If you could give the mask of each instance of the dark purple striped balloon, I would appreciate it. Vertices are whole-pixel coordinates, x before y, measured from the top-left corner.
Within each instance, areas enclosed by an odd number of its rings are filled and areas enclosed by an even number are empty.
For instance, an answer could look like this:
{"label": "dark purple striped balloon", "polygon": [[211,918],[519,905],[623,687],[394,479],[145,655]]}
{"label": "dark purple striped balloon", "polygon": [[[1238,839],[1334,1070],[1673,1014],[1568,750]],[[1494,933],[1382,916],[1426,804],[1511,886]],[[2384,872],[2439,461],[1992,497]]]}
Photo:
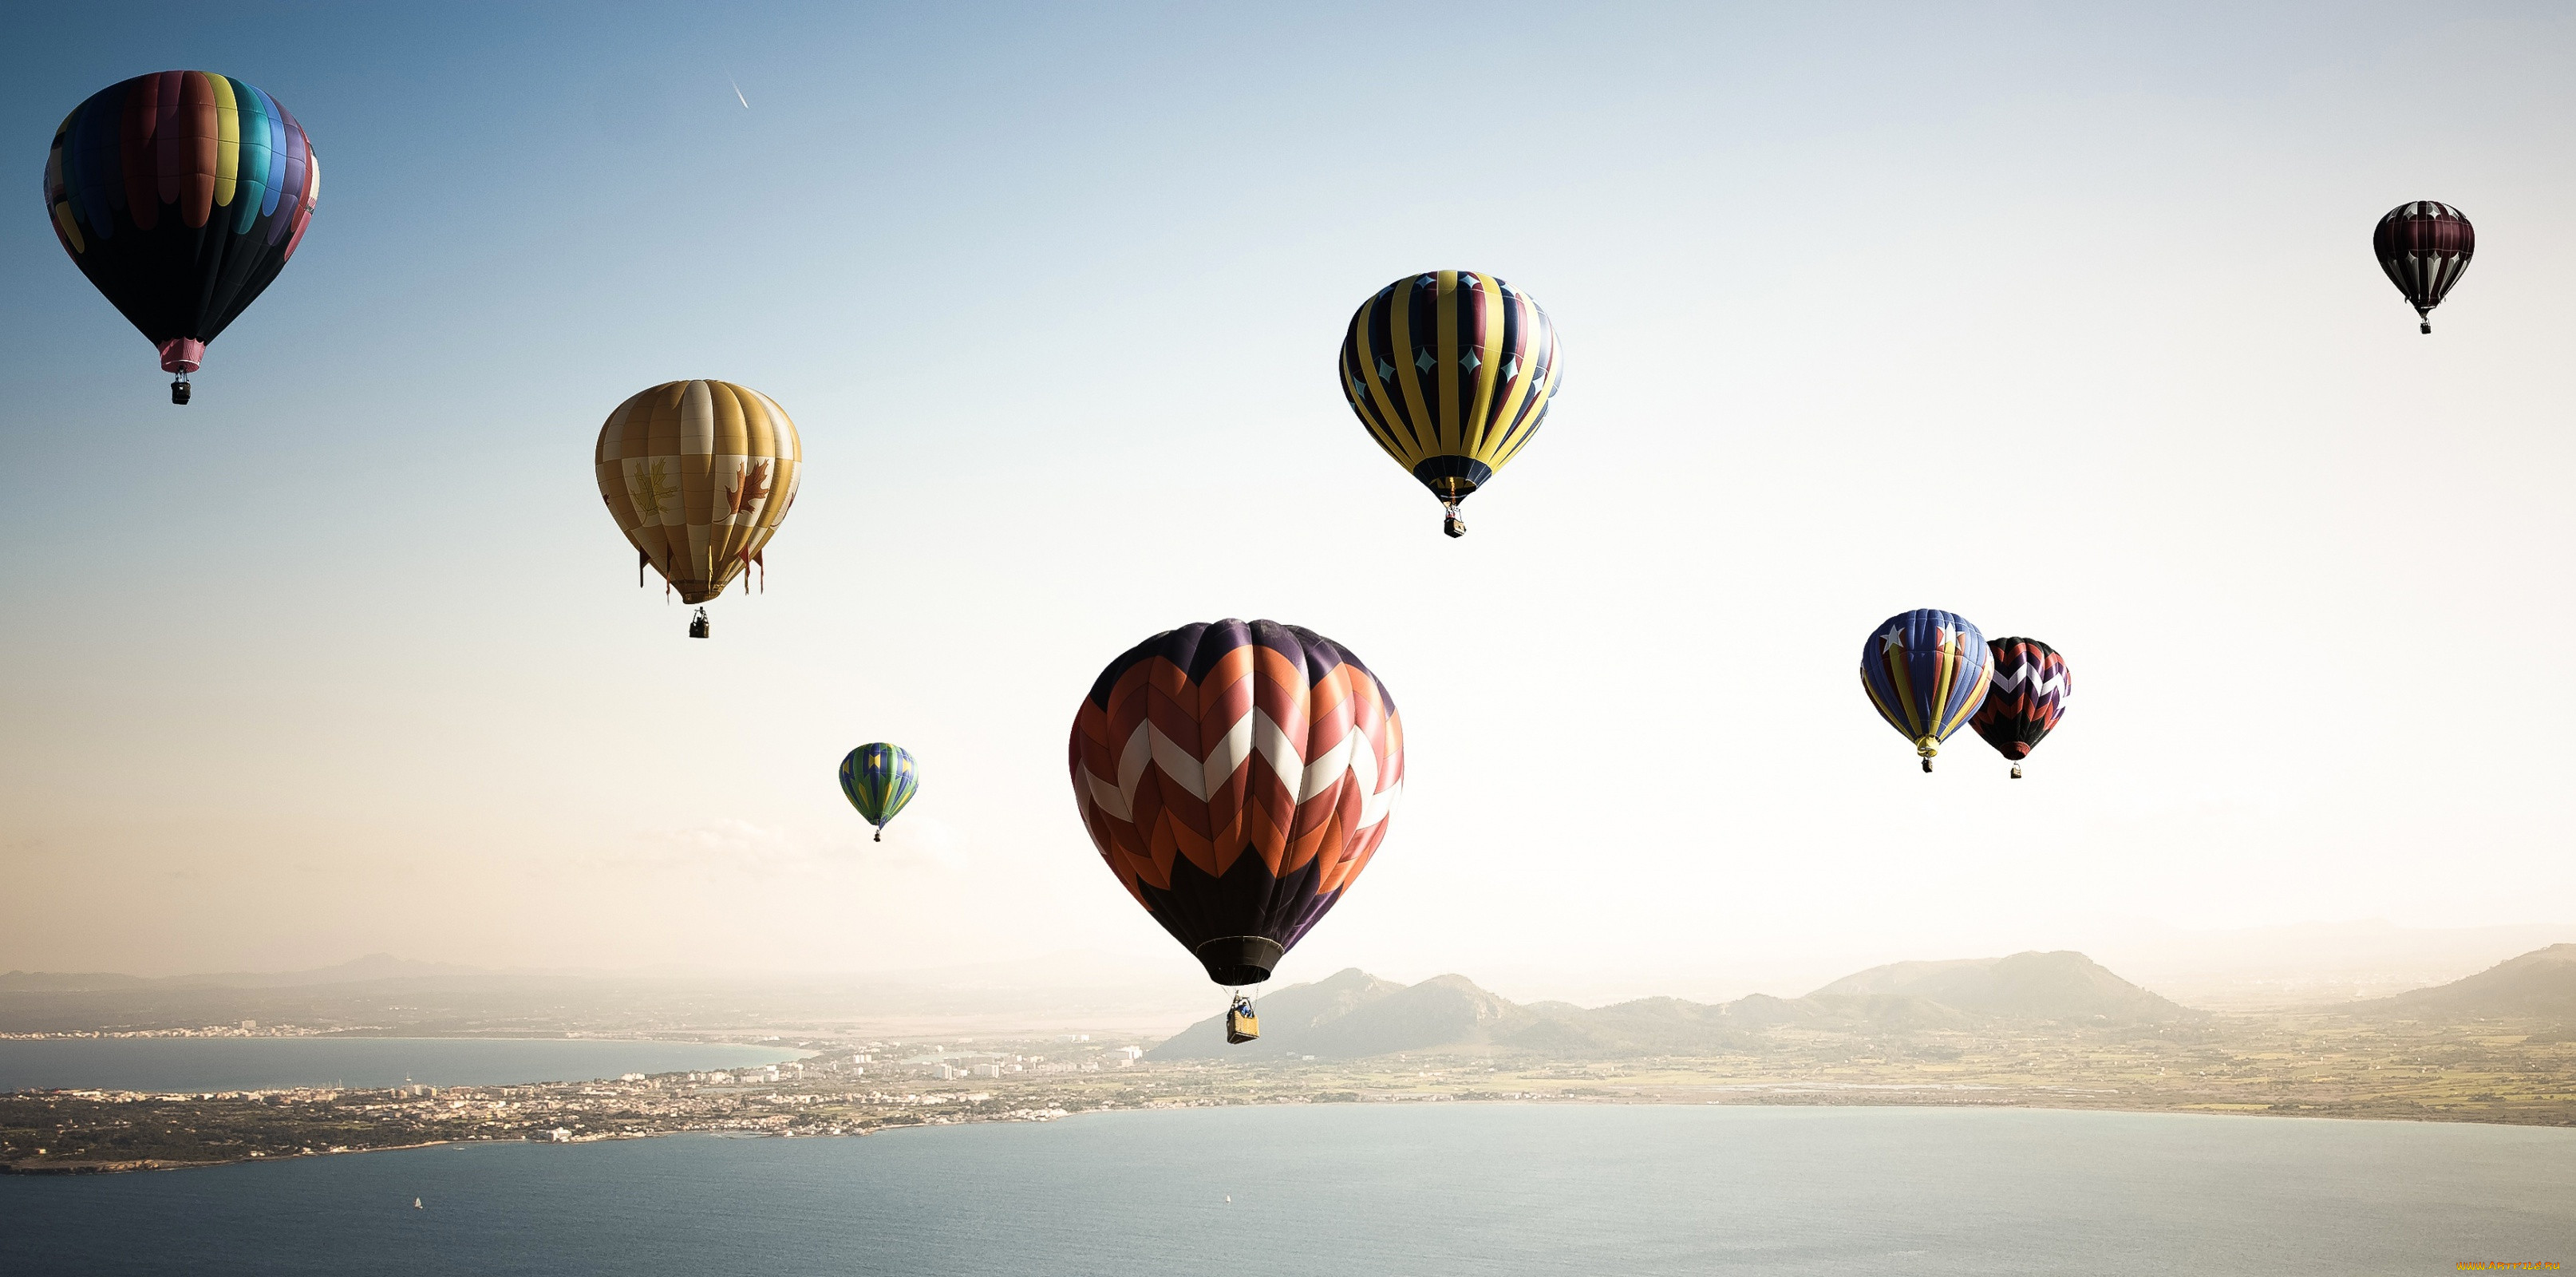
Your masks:
{"label": "dark purple striped balloon", "polygon": [[2439,202],[2419,201],[2401,205],[2384,216],[2374,232],[2374,251],[2385,273],[2418,312],[2422,333],[2430,333],[2429,315],[2464,273],[2474,253],[2475,237],[2471,223],[2457,208]]}

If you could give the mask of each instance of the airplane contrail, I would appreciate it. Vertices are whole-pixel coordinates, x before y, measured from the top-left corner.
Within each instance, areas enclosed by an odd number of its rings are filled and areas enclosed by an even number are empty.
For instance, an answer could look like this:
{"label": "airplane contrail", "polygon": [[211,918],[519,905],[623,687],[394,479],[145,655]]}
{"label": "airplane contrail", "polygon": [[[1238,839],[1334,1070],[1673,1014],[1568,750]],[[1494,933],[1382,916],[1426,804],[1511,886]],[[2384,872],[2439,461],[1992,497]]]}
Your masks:
{"label": "airplane contrail", "polygon": [[728,81],[736,93],[738,100],[745,109],[749,109],[747,100],[743,96],[738,84],[728,70]]}

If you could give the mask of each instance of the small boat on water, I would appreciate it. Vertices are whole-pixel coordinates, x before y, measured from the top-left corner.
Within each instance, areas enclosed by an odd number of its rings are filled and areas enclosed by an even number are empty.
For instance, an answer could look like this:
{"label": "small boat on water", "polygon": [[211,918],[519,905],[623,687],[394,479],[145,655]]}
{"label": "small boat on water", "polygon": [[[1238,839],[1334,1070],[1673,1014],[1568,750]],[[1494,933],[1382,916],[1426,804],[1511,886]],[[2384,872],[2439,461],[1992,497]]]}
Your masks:
{"label": "small boat on water", "polygon": [[421,1198],[416,1197],[413,1206],[415,1210],[425,1209]]}

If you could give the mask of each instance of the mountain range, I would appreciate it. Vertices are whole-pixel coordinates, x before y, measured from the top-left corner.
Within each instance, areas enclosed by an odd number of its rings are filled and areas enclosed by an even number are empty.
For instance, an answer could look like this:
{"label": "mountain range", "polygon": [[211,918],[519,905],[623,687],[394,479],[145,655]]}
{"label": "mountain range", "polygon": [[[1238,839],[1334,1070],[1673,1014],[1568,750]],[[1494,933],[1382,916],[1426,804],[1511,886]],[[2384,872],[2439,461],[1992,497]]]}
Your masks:
{"label": "mountain range", "polygon": [[[1715,1005],[1655,997],[1588,1009],[1562,1002],[1513,1003],[1453,974],[1406,987],[1351,968],[1319,982],[1288,987],[1258,1000],[1263,1036],[1238,1048],[1225,1045],[1221,1015],[1194,1024],[1146,1054],[1154,1060],[1295,1058],[1348,1059],[1411,1052],[1485,1051],[1568,1058],[1709,1054],[1762,1049],[1766,1030],[1786,1026],[1857,1035],[1898,1035],[1929,1031],[2058,1027],[2138,1028],[2205,1022],[2210,1017],[2129,982],[2079,952],[2031,952],[1997,958],[1895,963],[1854,973],[1792,1000],[1757,994]],[[2480,1020],[2542,1021],[2543,1038],[2576,1034],[2576,944],[2562,943],[2522,955],[2473,976],[2387,998],[2332,1006],[2332,1014],[2446,1024]]]}
{"label": "mountain range", "polygon": [[1853,974],[1795,1000],[1757,994],[1717,1005],[1654,997],[1589,1009],[1562,1002],[1515,1004],[1458,975],[1443,975],[1407,987],[1352,969],[1260,999],[1261,1039],[1239,1047],[1225,1046],[1221,1015],[1194,1025],[1148,1052],[1147,1059],[1290,1057],[1347,1059],[1404,1052],[1478,1048],[1552,1056],[1608,1057],[1707,1053],[1758,1048],[1763,1031],[1783,1024],[1858,1033],[1977,1028],[2009,1023],[2138,1026],[2202,1019],[2204,1013],[2185,1008],[2118,977],[2079,953],[2062,951],[1956,961],[1898,963]]}

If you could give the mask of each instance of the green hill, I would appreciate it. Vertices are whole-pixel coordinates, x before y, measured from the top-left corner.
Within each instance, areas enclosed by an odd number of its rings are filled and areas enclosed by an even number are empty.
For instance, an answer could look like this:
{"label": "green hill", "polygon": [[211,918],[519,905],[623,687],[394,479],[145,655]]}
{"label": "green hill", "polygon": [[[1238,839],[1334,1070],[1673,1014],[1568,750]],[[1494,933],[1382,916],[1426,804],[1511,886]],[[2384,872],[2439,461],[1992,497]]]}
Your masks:
{"label": "green hill", "polygon": [[1895,995],[1917,999],[1977,1016],[2027,1020],[2055,1020],[2124,1023],[2155,1023],[2192,1018],[2198,1014],[2123,979],[2080,953],[2028,951],[2002,958],[1892,964],[1856,973],[1817,990],[1809,999],[1822,1001],[1839,997]]}
{"label": "green hill", "polygon": [[2356,1004],[2352,1008],[2356,1013],[2425,1020],[2476,1018],[2536,1018],[2576,1023],[2576,943],[2560,943],[2510,959],[2488,970],[2450,983]]}

